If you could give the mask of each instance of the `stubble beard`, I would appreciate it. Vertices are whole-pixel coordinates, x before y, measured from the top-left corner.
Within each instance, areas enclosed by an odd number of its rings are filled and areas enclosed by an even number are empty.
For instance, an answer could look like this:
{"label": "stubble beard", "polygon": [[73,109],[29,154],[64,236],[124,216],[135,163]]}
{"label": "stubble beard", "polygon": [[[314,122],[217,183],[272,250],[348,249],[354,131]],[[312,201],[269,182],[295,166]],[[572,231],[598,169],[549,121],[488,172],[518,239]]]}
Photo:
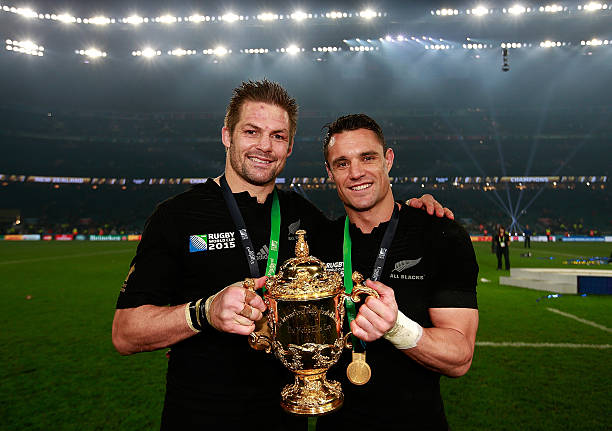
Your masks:
{"label": "stubble beard", "polygon": [[272,182],[274,182],[279,173],[282,171],[283,165],[276,171],[271,171],[266,176],[262,177],[255,174],[251,171],[249,169],[246,161],[242,162],[238,154],[236,154],[236,150],[234,145],[230,145],[229,152],[230,164],[233,170],[242,178],[249,183],[256,186],[264,186]]}

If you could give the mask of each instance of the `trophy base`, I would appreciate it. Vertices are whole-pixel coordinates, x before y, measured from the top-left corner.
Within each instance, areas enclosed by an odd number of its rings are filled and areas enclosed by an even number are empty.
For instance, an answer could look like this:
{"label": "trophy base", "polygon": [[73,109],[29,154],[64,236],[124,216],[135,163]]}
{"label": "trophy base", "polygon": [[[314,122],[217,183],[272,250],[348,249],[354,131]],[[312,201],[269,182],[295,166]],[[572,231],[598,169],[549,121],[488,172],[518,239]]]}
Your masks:
{"label": "trophy base", "polygon": [[329,413],[341,407],[343,403],[343,396],[340,383],[326,380],[326,371],[311,370],[307,373],[303,372],[296,373],[295,378],[295,383],[284,387],[281,393],[281,407],[288,412],[297,415],[317,416]]}

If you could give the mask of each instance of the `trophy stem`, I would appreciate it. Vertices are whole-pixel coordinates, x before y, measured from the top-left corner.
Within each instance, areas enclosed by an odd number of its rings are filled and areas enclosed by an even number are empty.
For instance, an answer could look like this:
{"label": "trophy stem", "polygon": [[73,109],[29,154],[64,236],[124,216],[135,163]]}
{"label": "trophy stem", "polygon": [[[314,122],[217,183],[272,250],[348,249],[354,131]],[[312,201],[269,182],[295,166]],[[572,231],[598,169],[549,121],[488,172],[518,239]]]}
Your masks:
{"label": "trophy stem", "polygon": [[281,406],[288,412],[293,414],[315,416],[329,413],[341,407],[343,403],[343,396],[340,383],[326,380],[326,370],[312,370],[296,372],[294,384],[285,386],[281,393]]}

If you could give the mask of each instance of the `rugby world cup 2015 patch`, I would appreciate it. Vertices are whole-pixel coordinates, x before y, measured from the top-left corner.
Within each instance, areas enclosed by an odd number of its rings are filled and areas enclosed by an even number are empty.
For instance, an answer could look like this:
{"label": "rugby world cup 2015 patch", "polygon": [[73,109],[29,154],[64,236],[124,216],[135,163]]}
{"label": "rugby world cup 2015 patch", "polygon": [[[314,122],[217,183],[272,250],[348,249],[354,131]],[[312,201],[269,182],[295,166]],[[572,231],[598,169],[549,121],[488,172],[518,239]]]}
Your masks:
{"label": "rugby world cup 2015 patch", "polygon": [[190,253],[197,252],[236,248],[235,232],[220,232],[218,233],[213,233],[194,235],[190,235],[189,240],[189,249]]}
{"label": "rugby world cup 2015 patch", "polygon": [[204,251],[208,250],[208,235],[191,235],[189,241],[189,252],[197,252]]}

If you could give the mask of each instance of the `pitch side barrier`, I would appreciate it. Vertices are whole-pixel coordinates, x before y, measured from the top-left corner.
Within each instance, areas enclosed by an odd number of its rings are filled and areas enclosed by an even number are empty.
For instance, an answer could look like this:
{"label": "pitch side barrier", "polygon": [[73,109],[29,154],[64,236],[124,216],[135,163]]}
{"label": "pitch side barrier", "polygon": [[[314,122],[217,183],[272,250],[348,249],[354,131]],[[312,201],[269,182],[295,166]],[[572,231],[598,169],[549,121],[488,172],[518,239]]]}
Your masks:
{"label": "pitch side barrier", "polygon": [[106,235],[58,234],[12,234],[8,235],[0,235],[0,240],[9,241],[140,241],[141,237],[141,234],[119,235]]}
{"label": "pitch side barrier", "polygon": [[[612,242],[612,236],[575,236],[551,235],[551,237],[544,235],[531,236],[531,241],[536,242]],[[472,242],[491,242],[493,238],[489,235],[470,235]],[[524,236],[510,236],[510,240],[513,242],[524,242]]]}
{"label": "pitch side barrier", "polygon": [[[110,235],[56,234],[9,234],[7,235],[0,235],[0,240],[9,241],[106,241],[140,241],[141,234],[117,235]],[[567,237],[559,235],[552,235],[549,237],[543,235],[531,237],[531,241],[538,242],[612,242],[612,236],[571,236]],[[491,242],[493,237],[489,235],[470,235],[472,242]],[[510,236],[512,242],[524,242],[524,236]]]}

